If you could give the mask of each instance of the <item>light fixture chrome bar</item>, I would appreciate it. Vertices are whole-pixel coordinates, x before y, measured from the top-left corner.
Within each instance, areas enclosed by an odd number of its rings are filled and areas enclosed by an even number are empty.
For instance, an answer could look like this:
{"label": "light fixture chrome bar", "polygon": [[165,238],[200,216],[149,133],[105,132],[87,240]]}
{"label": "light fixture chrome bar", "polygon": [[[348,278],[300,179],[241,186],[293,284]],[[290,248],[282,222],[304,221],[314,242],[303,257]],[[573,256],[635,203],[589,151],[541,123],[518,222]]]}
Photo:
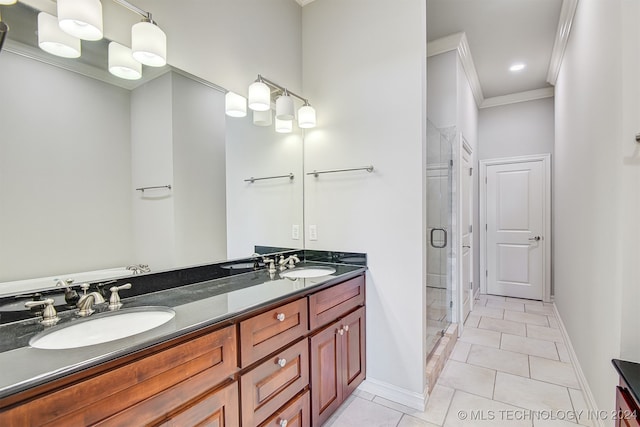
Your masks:
{"label": "light fixture chrome bar", "polygon": [[248,182],[253,183],[256,181],[263,180],[275,179],[280,178],[288,178],[291,180],[295,179],[294,178],[294,173],[290,173],[286,175],[273,176],[256,178],[252,177],[244,180],[244,182]]}
{"label": "light fixture chrome bar", "polygon": [[258,74],[258,78],[257,80],[262,82],[266,84],[272,88],[272,89],[276,89],[295,97],[304,102],[305,105],[309,105],[308,99],[305,98],[287,89],[268,79],[263,77],[262,75]]}
{"label": "light fixture chrome bar", "polygon": [[164,185],[162,186],[152,186],[136,188],[137,191],[141,191],[144,193],[145,190],[152,189],[158,189],[163,188],[172,189],[172,186],[170,185]]}
{"label": "light fixture chrome bar", "polygon": [[334,173],[352,171],[356,171],[365,170],[370,173],[373,172],[374,168],[372,165],[368,166],[355,168],[339,169],[327,170],[319,171],[315,170],[312,172],[307,173],[307,175],[313,175],[317,177],[321,174]]}
{"label": "light fixture chrome bar", "polygon": [[113,1],[142,16],[151,22],[153,22],[151,13],[144,10],[132,4],[125,0],[113,0]]}

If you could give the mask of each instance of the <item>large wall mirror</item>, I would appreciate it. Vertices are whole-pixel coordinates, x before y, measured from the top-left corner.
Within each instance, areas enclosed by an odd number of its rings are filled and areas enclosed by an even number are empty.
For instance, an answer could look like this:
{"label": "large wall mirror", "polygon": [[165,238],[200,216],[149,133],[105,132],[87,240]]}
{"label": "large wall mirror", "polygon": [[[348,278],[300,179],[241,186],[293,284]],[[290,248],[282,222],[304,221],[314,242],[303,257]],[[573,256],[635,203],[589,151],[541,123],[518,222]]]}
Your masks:
{"label": "large wall mirror", "polygon": [[[0,89],[2,104],[0,116],[0,293],[5,282],[85,271],[121,268],[133,264],[147,264],[155,271],[251,256],[254,245],[303,248],[303,133],[277,134],[272,127],[254,127],[250,116],[241,119],[227,118],[224,113],[224,88],[168,66],[161,69],[143,67],[143,79],[129,82],[110,75],[106,70],[107,41],[83,43],[81,59],[57,58],[36,48],[37,11],[22,3],[0,7],[2,19],[11,27],[0,58]],[[250,179],[276,176],[285,177],[262,180]]]}

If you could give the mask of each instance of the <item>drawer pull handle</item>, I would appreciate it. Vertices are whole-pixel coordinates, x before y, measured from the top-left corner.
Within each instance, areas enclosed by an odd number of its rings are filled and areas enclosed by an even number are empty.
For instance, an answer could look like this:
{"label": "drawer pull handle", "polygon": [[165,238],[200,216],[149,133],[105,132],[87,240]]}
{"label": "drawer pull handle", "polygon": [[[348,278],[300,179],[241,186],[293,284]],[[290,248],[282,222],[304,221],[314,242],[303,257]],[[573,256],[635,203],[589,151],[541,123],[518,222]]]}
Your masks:
{"label": "drawer pull handle", "polygon": [[279,426],[283,427],[287,427],[288,423],[289,422],[285,419],[281,419],[279,422]]}
{"label": "drawer pull handle", "polygon": [[345,329],[341,328],[337,330],[337,333],[342,336],[343,334],[344,336],[344,330]]}
{"label": "drawer pull handle", "polygon": [[284,368],[286,366],[287,360],[283,358],[279,358],[277,362],[278,365],[282,368]]}
{"label": "drawer pull handle", "polygon": [[343,328],[345,332],[348,332],[349,330],[349,325],[344,325]]}
{"label": "drawer pull handle", "polygon": [[284,321],[286,317],[284,313],[279,313],[276,315],[276,319],[281,322],[283,322]]}

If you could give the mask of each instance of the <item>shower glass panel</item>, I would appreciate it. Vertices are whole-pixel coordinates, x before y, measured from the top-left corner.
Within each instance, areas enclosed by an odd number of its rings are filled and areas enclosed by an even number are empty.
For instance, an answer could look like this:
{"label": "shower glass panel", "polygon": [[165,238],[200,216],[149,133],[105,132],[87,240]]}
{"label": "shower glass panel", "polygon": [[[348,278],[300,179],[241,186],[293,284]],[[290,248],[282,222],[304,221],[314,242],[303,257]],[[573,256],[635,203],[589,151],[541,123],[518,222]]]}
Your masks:
{"label": "shower glass panel", "polygon": [[452,320],[452,309],[454,305],[452,289],[452,277],[453,265],[452,260],[453,220],[453,157],[452,142],[455,136],[455,128],[438,129],[427,119],[427,233],[427,278],[426,282],[427,314],[426,326],[427,336],[427,355],[433,351]]}

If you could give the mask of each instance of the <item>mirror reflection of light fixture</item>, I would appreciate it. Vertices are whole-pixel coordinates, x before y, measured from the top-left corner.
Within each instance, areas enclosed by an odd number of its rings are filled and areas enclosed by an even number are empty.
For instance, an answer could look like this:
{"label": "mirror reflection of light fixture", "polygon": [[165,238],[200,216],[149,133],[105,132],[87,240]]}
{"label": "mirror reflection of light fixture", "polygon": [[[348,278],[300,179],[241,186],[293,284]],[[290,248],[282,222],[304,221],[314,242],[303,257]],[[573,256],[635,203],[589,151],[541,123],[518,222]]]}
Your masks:
{"label": "mirror reflection of light fixture", "polygon": [[272,110],[270,109],[266,111],[253,111],[253,124],[257,126],[271,126],[272,122]]}
{"label": "mirror reflection of light fixture", "polygon": [[229,91],[225,96],[225,111],[228,116],[233,117],[245,117],[247,113],[247,102],[244,97],[233,92]]}
{"label": "mirror reflection of light fixture", "polygon": [[69,58],[77,58],[81,56],[81,43],[80,39],[72,36],[61,30],[58,24],[58,18],[45,12],[38,13],[38,30],[37,34],[39,47],[46,52],[60,57]]}
{"label": "mirror reflection of light fixture", "polygon": [[282,120],[290,120],[294,119],[294,103],[292,98],[289,94],[287,90],[285,89],[282,95],[276,99],[276,118]]}
{"label": "mirror reflection of light fixture", "polygon": [[103,38],[103,24],[102,5],[100,0],[57,0],[57,10],[59,26],[65,32],[75,37],[85,40],[99,40]]}
{"label": "mirror reflection of light fixture", "polygon": [[248,98],[249,108],[255,111],[268,111],[271,107],[271,90],[262,80],[262,78],[259,74],[257,82],[252,83],[249,87],[248,94]]}
{"label": "mirror reflection of light fixture", "polygon": [[[298,126],[303,129],[312,128],[317,125],[315,109],[310,105],[308,100],[269,80],[258,74],[256,81],[249,86],[248,107],[253,110],[253,123],[258,126],[268,126],[272,124],[271,101],[271,94],[281,95],[276,99],[275,106],[275,127],[277,132],[284,133],[292,132],[293,122],[296,116],[294,106],[294,97],[303,102],[303,106],[298,111]],[[228,112],[232,109],[231,100],[226,99],[226,107],[227,115],[234,116]]]}
{"label": "mirror reflection of light fixture", "polygon": [[142,78],[142,64],[133,58],[131,49],[116,42],[110,42],[108,48],[108,68],[110,73],[118,77],[129,80],[136,80]]}
{"label": "mirror reflection of light fixture", "polygon": [[276,117],[275,120],[275,128],[276,132],[281,133],[291,133],[293,128],[293,121],[291,120],[281,120]]}
{"label": "mirror reflection of light fixture", "polygon": [[18,1],[16,0],[0,0],[0,5],[11,5],[16,3]]}
{"label": "mirror reflection of light fixture", "polygon": [[132,45],[133,57],[142,64],[155,67],[161,67],[166,65],[166,35],[155,23],[150,17],[149,13],[149,17],[132,26]]}
{"label": "mirror reflection of light fixture", "polygon": [[316,126],[316,114],[315,109],[311,106],[307,103],[298,110],[298,126],[301,128],[312,128]]}

